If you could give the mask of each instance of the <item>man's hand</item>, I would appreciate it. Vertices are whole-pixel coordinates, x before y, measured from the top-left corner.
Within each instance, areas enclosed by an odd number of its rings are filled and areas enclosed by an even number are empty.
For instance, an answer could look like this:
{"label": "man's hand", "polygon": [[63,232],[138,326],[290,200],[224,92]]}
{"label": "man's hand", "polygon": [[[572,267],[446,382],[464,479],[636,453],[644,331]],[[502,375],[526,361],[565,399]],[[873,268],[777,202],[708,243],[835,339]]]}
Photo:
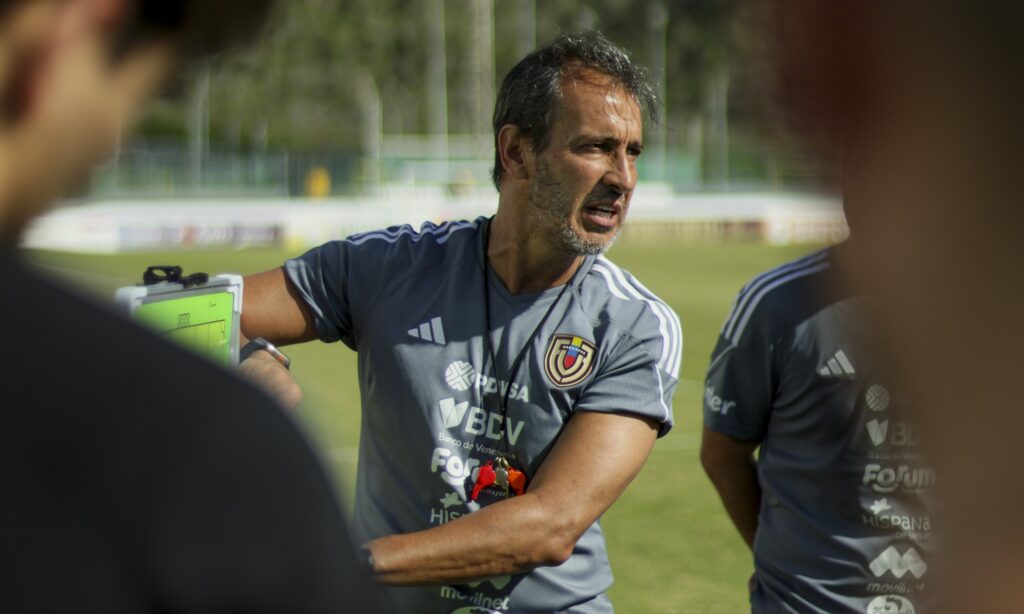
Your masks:
{"label": "man's hand", "polygon": [[581,411],[574,414],[523,495],[501,501],[437,527],[413,533],[382,537],[369,543],[377,579],[385,584],[408,585],[458,583],[486,577],[525,572],[542,565],[559,565],[569,558],[578,540],[592,523],[617,499],[640,470],[654,444],[658,430],[656,420],[635,415]]}
{"label": "man's hand", "polygon": [[240,363],[239,370],[244,377],[262,389],[285,409],[293,410],[301,403],[302,397],[301,390],[294,380],[289,370],[268,353],[258,349],[247,359]]}
{"label": "man's hand", "polygon": [[[252,338],[263,337],[278,346],[316,339],[316,333],[307,309],[298,294],[288,281],[283,268],[278,268],[245,277],[243,287],[243,307],[241,315],[242,345]],[[290,410],[296,408],[302,400],[302,392],[286,368],[265,351],[258,350],[240,364],[239,369],[244,377],[260,387],[286,409]]]}

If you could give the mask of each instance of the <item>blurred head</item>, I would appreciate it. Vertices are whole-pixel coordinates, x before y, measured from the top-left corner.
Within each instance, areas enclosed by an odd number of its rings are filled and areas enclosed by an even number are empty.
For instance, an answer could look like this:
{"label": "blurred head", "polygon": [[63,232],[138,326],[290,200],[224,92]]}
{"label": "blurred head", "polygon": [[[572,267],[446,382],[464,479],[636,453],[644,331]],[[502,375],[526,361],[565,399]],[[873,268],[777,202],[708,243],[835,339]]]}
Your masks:
{"label": "blurred head", "polygon": [[272,0],[182,0],[0,0],[0,232],[6,242],[14,241],[29,219],[43,210],[48,203],[84,181],[92,167],[109,153],[120,134],[129,126],[144,102],[163,88],[169,77],[192,61],[235,45],[254,35],[264,21]]}
{"label": "blurred head", "polygon": [[[1021,412],[1020,346],[1024,345],[1024,328],[1017,323],[1024,308],[1024,292],[1018,282],[1024,255],[1024,210],[1020,206],[1019,153],[1024,134],[1019,118],[1024,98],[1020,69],[1024,46],[1015,17],[1018,6],[1008,3],[862,2],[832,3],[809,0],[775,0],[779,24],[807,24],[779,38],[794,51],[782,55],[779,74],[790,79],[793,107],[811,122],[843,137],[844,150],[854,155],[846,166],[846,192],[853,195],[858,237],[854,256],[856,282],[872,288],[883,317],[884,357],[910,400],[910,417],[921,426],[923,448],[940,478],[932,499],[943,502],[934,540],[941,540],[942,563],[929,570],[929,587],[939,587],[943,612],[1000,612],[1017,610],[1024,599],[1024,535],[1019,524],[1024,495],[1011,486],[1020,476],[1020,434],[1024,429],[1024,416]],[[803,53],[797,47],[800,33],[806,38]]]}
{"label": "blurred head", "polygon": [[633,63],[625,53],[596,32],[564,35],[526,57],[507,74],[500,90],[494,116],[496,156],[493,180],[504,196],[509,193],[522,194],[527,205],[522,213],[531,217],[533,227],[545,234],[555,248],[574,255],[598,253],[608,248],[622,226],[636,179],[636,160],[642,149],[643,112],[656,121],[657,101],[644,71]]}

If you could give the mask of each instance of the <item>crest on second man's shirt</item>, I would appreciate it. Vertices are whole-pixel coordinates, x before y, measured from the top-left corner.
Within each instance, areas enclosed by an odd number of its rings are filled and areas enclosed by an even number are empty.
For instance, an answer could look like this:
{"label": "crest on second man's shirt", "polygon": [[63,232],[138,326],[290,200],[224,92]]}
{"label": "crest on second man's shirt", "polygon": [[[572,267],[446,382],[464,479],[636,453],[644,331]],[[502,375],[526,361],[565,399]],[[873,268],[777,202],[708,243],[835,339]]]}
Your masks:
{"label": "crest on second man's shirt", "polygon": [[552,338],[545,356],[545,370],[549,379],[555,386],[564,388],[573,386],[584,380],[591,372],[595,363],[596,355],[596,348],[595,344],[578,336],[566,334],[555,334]]}

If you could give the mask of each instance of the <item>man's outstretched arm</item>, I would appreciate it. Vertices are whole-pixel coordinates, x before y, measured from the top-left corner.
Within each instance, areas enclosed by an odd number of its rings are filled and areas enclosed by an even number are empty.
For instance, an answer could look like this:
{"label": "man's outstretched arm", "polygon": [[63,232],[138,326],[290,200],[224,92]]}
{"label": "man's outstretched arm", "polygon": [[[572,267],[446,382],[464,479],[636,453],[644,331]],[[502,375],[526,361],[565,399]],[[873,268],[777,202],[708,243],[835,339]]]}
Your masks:
{"label": "man's outstretched arm", "polygon": [[368,545],[374,557],[374,571],[378,580],[387,584],[404,585],[457,583],[493,576],[524,572],[539,566],[561,564],[569,558],[578,540],[592,523],[617,499],[640,470],[655,442],[659,426],[655,420],[635,415],[579,411],[573,416],[524,494],[495,503],[441,526],[409,534],[387,536],[371,541]]}
{"label": "man's outstretched arm", "polygon": [[731,519],[745,542],[752,549],[758,523],[761,495],[753,453],[758,446],[759,442],[744,442],[705,427],[703,431],[701,449],[701,461],[705,471],[716,489]]}
{"label": "man's outstretched arm", "polygon": [[277,345],[284,345],[309,341],[316,339],[317,335],[311,314],[295,287],[288,281],[284,268],[277,268],[244,277],[243,304],[241,319],[241,334],[247,339],[262,337]]}
{"label": "man's outstretched arm", "polygon": [[[241,344],[245,345],[251,338],[262,337],[277,345],[283,345],[316,339],[315,327],[307,308],[295,289],[287,279],[283,268],[278,268],[245,277],[243,287],[243,305],[241,317]],[[298,406],[302,398],[302,393],[289,372],[269,354],[259,351],[240,364],[240,373],[278,401],[281,406],[292,409]]]}

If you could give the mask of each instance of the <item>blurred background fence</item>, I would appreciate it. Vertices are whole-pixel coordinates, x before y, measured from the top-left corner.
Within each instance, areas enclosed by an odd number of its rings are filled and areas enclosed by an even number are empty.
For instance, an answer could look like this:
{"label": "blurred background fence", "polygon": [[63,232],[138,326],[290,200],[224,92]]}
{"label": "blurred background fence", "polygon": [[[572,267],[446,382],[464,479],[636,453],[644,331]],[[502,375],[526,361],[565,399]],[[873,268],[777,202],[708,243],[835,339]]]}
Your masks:
{"label": "blurred background fence", "polygon": [[762,104],[757,61],[758,24],[744,17],[739,0],[420,0],[291,0],[281,3],[264,40],[243,54],[210,62],[185,77],[142,117],[137,130],[123,141],[87,187],[33,227],[26,242],[34,247],[94,252],[211,245],[238,246],[283,242],[296,247],[325,235],[393,223],[412,223],[493,212],[497,199],[489,178],[494,159],[491,114],[502,75],[526,53],[561,32],[596,27],[648,69],[661,101],[661,121],[645,126],[645,151],[639,162],[639,184],[625,238],[766,240],[776,242],[833,240],[844,235],[837,203],[816,198],[831,173],[797,147]]}
{"label": "blurred background fence", "polygon": [[[494,163],[491,137],[451,135],[444,139],[427,135],[381,135],[380,147],[371,157],[357,151],[284,149],[261,151],[232,151],[217,147],[196,155],[184,141],[139,138],[128,143],[99,170],[85,195],[90,198],[282,196],[318,198],[343,195],[375,194],[390,186],[441,188],[454,195],[479,192],[494,193],[489,174]],[[732,152],[724,178],[709,178],[698,153],[682,150],[646,152],[639,163],[640,182],[664,184],[677,192],[724,191],[805,191],[814,188],[818,179],[815,166],[796,156],[782,158],[739,149]]]}

